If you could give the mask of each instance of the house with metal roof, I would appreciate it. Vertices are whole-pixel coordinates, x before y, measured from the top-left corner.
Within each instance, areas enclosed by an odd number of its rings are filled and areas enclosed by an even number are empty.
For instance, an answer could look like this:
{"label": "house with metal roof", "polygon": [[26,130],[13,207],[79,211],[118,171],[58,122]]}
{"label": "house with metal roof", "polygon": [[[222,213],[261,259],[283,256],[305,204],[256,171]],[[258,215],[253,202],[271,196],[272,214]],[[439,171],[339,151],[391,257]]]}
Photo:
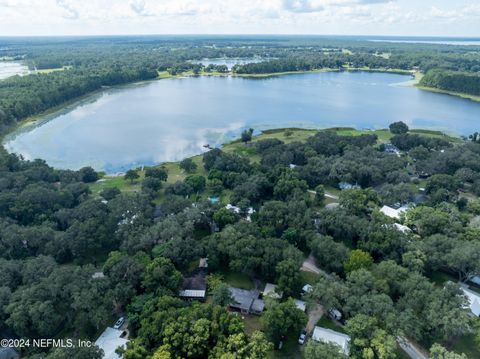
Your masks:
{"label": "house with metal roof", "polygon": [[330,343],[338,346],[340,351],[344,353],[345,355],[349,355],[350,349],[349,351],[350,339],[348,335],[341,333],[328,329],[321,327],[315,326],[314,331],[312,335],[312,339],[318,342]]}
{"label": "house with metal roof", "polygon": [[259,298],[260,294],[258,290],[246,290],[238,288],[228,287],[233,300],[234,301],[228,305],[232,309],[237,310],[244,314],[254,314],[259,315],[263,312],[265,305],[263,300]]}

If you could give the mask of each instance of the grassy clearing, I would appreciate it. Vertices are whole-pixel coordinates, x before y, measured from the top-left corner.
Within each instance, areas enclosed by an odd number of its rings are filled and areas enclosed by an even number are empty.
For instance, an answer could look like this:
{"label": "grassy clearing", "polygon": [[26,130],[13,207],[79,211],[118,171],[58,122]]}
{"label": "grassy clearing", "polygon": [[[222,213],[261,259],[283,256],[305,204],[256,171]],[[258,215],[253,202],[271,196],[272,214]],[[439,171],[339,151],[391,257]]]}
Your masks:
{"label": "grassy clearing", "polygon": [[270,352],[268,357],[274,359],[272,358],[279,359],[289,359],[302,358],[303,346],[298,345],[298,337],[300,333],[293,332],[289,333],[285,341],[281,350],[274,350]]}
{"label": "grassy clearing", "polygon": [[318,326],[336,331],[342,333],[346,333],[343,326],[340,325],[335,323],[331,320],[325,315],[324,314],[318,322],[317,322],[316,326]]}
{"label": "grassy clearing", "polygon": [[475,336],[476,335],[472,334],[470,335],[464,336],[458,339],[455,343],[453,347],[453,351],[457,353],[462,353],[466,354],[468,358],[480,358],[480,351],[477,346],[475,342]]}
{"label": "grassy clearing", "polygon": [[434,272],[433,272],[429,275],[428,276],[432,282],[433,282],[438,286],[439,286],[443,287],[446,282],[448,281],[457,282],[458,278],[450,274],[440,271],[436,271]]}
{"label": "grassy clearing", "polygon": [[316,282],[319,277],[319,275],[315,273],[311,272],[304,271],[300,271],[300,274],[302,285],[304,284],[308,284],[312,285],[316,283]]}
{"label": "grassy clearing", "polygon": [[225,282],[229,284],[230,286],[242,289],[249,290],[256,288],[253,282],[250,277],[242,273],[240,273],[229,271],[221,271],[219,272],[223,277]]}
{"label": "grassy clearing", "polygon": [[63,71],[71,68],[71,66],[64,66],[59,68],[40,69],[36,70],[36,73],[41,74],[48,74],[50,73]]}
{"label": "grassy clearing", "polygon": [[243,318],[245,329],[246,334],[250,335],[255,331],[261,331],[263,328],[260,317],[259,316],[249,315],[244,315]]}

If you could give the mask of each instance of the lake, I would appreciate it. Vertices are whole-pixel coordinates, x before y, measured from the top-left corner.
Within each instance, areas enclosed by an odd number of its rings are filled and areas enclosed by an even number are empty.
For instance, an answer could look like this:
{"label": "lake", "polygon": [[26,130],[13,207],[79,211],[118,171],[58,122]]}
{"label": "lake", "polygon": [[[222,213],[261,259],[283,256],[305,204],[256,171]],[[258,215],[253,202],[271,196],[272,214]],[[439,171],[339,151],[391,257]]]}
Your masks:
{"label": "lake", "polygon": [[16,75],[25,75],[29,73],[28,67],[20,63],[11,61],[0,61],[0,80]]}
{"label": "lake", "polygon": [[121,172],[133,167],[177,160],[203,152],[205,143],[216,146],[239,135],[244,128],[252,127],[257,131],[271,128],[288,127],[321,128],[339,126],[349,126],[361,129],[385,128],[393,121],[405,121],[410,127],[436,129],[466,135],[479,130],[480,103],[447,95],[423,91],[408,85],[411,76],[385,73],[351,72],[327,72],[292,75],[260,79],[252,79],[237,77],[194,77],[167,79],[107,90],[46,117],[34,126],[27,126],[7,136],[4,140],[5,147],[11,152],[22,154],[26,159],[43,158],[53,167],[75,169],[88,165],[108,173]]}

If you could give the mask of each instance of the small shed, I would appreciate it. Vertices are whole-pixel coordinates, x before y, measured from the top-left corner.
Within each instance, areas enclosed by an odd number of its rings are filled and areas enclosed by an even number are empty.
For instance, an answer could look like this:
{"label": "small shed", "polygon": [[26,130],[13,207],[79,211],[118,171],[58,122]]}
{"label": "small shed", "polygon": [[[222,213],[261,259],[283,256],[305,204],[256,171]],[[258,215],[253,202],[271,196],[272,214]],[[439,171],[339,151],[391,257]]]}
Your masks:
{"label": "small shed", "polygon": [[344,354],[348,356],[350,351],[349,349],[350,339],[348,335],[331,330],[326,328],[315,326],[314,331],[311,338],[318,342],[331,343],[336,345],[339,347],[339,351],[343,352]]}
{"label": "small shed", "polygon": [[267,296],[274,299],[280,299],[283,297],[283,293],[281,292],[277,292],[277,285],[269,283],[266,283],[265,288],[262,293],[263,297],[265,297]]}
{"label": "small shed", "polygon": [[200,258],[199,263],[199,268],[206,269],[208,268],[208,258],[204,257],[206,258]]}
{"label": "small shed", "polygon": [[307,294],[312,292],[313,290],[313,286],[309,284],[305,284],[302,288],[302,294]]}
{"label": "small shed", "polygon": [[180,290],[179,293],[179,297],[183,298],[183,299],[204,300],[205,300],[206,294],[206,290],[199,290],[191,289],[188,289],[184,290]]}
{"label": "small shed", "polygon": [[295,304],[297,308],[298,309],[302,311],[303,312],[307,311],[306,310],[306,302],[298,299],[294,299]]}

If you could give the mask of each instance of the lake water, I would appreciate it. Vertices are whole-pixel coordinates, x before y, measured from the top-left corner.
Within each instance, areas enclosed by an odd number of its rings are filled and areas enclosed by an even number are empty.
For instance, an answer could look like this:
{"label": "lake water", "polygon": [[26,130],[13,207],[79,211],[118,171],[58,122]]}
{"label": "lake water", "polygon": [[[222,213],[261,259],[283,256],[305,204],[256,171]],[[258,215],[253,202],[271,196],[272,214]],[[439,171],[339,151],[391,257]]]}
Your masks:
{"label": "lake water", "polygon": [[7,61],[0,61],[0,80],[16,75],[24,75],[28,74],[28,67],[22,64],[17,62]]}
{"label": "lake water", "polygon": [[396,74],[357,72],[292,74],[291,75],[264,79],[252,79],[236,77],[192,77],[161,80],[109,90],[67,108],[46,118],[39,124],[21,129],[5,138],[4,144],[9,151],[21,154],[27,159],[42,158],[54,167],[76,169],[86,165],[111,173],[120,172],[133,167],[177,160],[204,151],[204,144],[216,146],[239,135],[244,128],[252,127],[258,130],[283,127],[323,128],[337,126],[378,129],[387,127],[389,123],[402,120],[412,127],[437,129],[466,135],[479,130],[480,104],[469,100],[420,90],[405,83],[411,77]]}

